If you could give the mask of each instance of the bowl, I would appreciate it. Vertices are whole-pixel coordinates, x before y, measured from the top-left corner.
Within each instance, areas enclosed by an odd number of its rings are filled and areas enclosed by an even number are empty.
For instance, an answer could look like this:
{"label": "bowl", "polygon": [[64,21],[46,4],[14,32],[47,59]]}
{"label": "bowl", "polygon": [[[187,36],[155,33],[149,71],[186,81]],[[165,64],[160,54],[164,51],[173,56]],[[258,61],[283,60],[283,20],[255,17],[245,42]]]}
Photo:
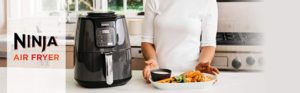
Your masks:
{"label": "bowl", "polygon": [[151,70],[151,80],[155,82],[156,81],[157,81],[164,79],[172,77],[171,76],[171,70],[167,69],[153,69],[155,70]]}

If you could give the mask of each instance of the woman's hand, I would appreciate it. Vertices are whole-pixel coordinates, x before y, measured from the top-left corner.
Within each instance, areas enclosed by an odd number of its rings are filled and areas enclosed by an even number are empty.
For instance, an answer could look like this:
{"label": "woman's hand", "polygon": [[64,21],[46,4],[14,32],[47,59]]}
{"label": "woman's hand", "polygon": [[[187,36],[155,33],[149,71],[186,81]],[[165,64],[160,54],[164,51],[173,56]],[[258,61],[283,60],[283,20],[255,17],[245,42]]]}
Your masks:
{"label": "woman's hand", "polygon": [[211,66],[209,62],[200,62],[196,67],[195,69],[201,71],[202,72],[209,73],[215,75],[219,74],[220,73],[218,69],[216,67],[212,66]]}
{"label": "woman's hand", "polygon": [[151,70],[159,68],[158,67],[158,65],[156,60],[151,60],[153,59],[146,61],[145,62],[145,66],[143,71],[143,75],[144,79],[148,82],[147,83],[151,82],[149,80],[151,73],[150,75]]}

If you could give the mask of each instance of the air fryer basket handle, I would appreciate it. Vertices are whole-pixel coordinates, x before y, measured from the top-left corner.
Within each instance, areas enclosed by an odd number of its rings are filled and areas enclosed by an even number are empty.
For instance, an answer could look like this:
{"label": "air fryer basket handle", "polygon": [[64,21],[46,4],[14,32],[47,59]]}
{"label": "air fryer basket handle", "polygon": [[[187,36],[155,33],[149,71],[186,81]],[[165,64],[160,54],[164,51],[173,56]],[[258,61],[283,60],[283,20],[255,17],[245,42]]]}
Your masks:
{"label": "air fryer basket handle", "polygon": [[109,86],[110,85],[113,83],[113,67],[112,69],[113,65],[112,60],[113,62],[112,57],[112,53],[105,53],[105,58],[106,72],[106,82]]}

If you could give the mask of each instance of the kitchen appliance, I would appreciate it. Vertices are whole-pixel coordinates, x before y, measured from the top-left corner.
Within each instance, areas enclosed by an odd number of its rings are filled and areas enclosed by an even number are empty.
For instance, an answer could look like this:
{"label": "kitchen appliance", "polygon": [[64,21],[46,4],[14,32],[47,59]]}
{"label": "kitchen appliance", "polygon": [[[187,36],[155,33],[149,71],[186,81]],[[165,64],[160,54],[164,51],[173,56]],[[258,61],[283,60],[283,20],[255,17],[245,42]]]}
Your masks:
{"label": "kitchen appliance", "polygon": [[75,66],[75,78],[79,85],[90,88],[104,87],[108,87],[122,85],[126,84],[131,78],[131,57],[129,37],[126,23],[125,16],[121,15],[117,15],[113,12],[92,12],[85,16],[79,17],[78,23],[77,25],[74,54]]}
{"label": "kitchen appliance", "polygon": [[261,12],[262,6],[262,2],[247,2],[243,1],[241,2],[218,2],[218,11],[219,15],[218,22],[218,31],[216,39],[217,39],[217,44],[215,56],[213,60],[212,64],[218,68],[224,70],[233,70],[252,71],[263,70],[263,52],[262,54],[263,40],[262,17]]}
{"label": "kitchen appliance", "polygon": [[213,60],[212,65],[220,69],[229,70],[262,70],[263,65],[262,46],[263,34],[256,32],[218,32],[216,38],[217,42],[217,46],[215,56]]}

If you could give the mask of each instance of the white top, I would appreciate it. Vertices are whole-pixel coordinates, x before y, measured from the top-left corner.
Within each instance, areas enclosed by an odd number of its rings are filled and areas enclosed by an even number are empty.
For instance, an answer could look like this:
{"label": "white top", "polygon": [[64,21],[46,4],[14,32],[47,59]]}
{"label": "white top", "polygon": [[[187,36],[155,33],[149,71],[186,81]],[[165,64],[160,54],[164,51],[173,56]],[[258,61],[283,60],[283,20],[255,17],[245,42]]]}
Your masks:
{"label": "white top", "polygon": [[142,37],[142,42],[154,43],[156,51],[158,63],[160,68],[166,68],[177,71],[181,71],[194,70],[195,66],[197,65],[200,51],[200,47],[207,46],[216,46],[217,19],[218,15],[217,6],[216,0],[147,0],[145,8],[145,12],[144,27]]}

